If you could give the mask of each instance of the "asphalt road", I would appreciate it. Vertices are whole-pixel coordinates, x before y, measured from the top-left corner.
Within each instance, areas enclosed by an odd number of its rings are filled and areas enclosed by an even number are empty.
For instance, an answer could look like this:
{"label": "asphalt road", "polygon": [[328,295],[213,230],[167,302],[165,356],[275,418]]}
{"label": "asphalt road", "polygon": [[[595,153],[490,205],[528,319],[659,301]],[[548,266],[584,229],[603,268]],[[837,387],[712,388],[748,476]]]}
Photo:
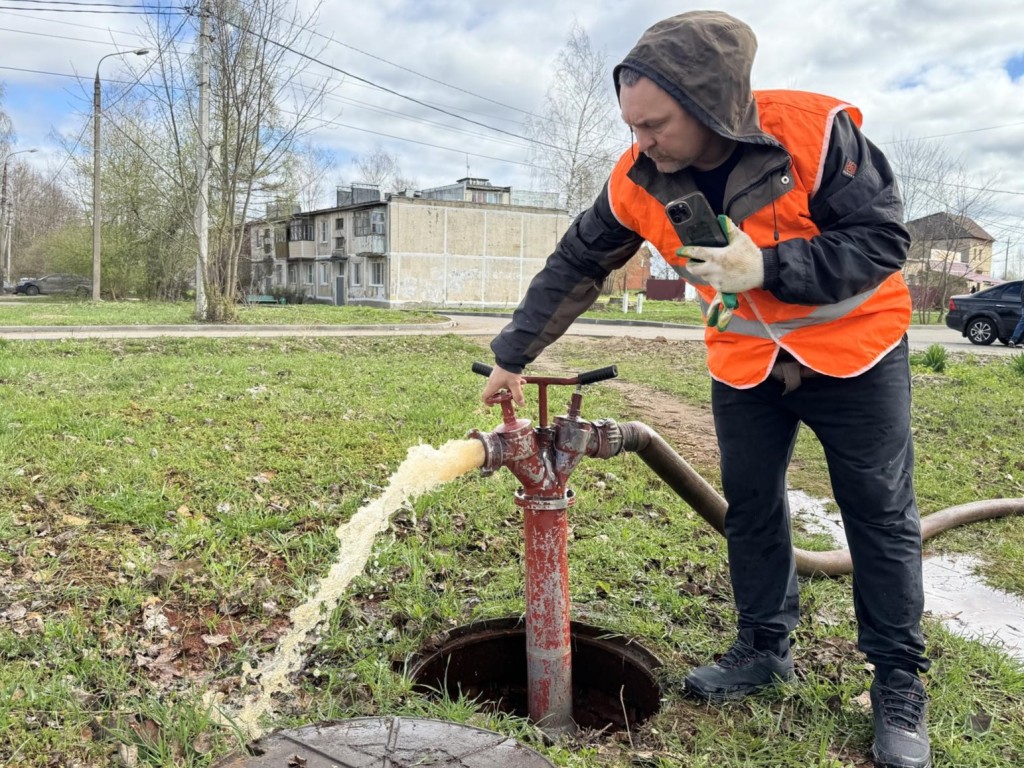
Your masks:
{"label": "asphalt road", "polygon": [[[0,326],[0,338],[15,340],[51,340],[85,338],[154,338],[166,336],[220,338],[243,337],[253,338],[266,337],[409,335],[438,335],[452,333],[470,336],[492,337],[508,322],[508,318],[473,314],[449,316],[448,322],[429,325],[328,326],[274,325],[176,325],[154,326]],[[638,320],[600,323],[578,320],[569,330],[567,335],[598,337],[630,337],[642,339],[701,340],[704,330],[694,326],[668,326],[651,324]],[[963,352],[987,355],[1007,355],[1018,352],[999,343],[984,347],[971,344],[962,336],[944,325],[911,326],[909,333],[911,349],[924,349],[933,344],[940,344],[951,352]]]}

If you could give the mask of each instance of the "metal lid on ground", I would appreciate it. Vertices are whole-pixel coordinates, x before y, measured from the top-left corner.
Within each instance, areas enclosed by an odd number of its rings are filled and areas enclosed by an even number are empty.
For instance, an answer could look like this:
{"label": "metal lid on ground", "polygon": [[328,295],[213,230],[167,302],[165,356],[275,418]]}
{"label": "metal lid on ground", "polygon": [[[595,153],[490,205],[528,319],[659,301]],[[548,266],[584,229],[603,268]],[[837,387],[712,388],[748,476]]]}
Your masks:
{"label": "metal lid on ground", "polygon": [[501,734],[466,725],[424,718],[380,717],[376,718],[356,718],[335,723],[314,725],[271,733],[251,745],[251,754],[229,756],[216,764],[215,768],[370,768],[416,765],[446,768],[552,768],[553,764],[536,752]]}

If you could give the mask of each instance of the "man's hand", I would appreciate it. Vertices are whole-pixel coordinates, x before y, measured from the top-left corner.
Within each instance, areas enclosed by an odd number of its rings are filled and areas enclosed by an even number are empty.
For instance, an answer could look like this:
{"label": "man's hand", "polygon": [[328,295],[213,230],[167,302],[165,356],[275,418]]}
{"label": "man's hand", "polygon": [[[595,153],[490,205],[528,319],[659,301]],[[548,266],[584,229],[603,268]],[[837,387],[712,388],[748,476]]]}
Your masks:
{"label": "man's hand", "polygon": [[512,373],[495,364],[484,388],[481,399],[485,401],[502,390],[508,390],[512,395],[514,401],[521,406],[525,403],[522,387],[526,379],[520,374]]}
{"label": "man's hand", "polygon": [[741,230],[729,218],[721,217],[727,224],[728,245],[723,247],[686,246],[677,250],[677,255],[688,259],[687,270],[693,274],[702,278],[719,291],[725,293],[738,293],[762,286],[764,281],[764,265],[761,250],[746,233]]}

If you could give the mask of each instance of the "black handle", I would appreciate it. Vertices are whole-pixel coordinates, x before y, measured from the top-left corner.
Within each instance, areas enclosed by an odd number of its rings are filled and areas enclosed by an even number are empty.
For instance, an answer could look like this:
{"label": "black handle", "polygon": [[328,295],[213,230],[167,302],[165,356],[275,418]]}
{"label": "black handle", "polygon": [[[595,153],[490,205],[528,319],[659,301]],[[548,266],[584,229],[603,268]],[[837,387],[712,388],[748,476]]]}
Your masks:
{"label": "black handle", "polygon": [[489,377],[493,370],[492,366],[479,362],[473,362],[471,367],[472,372],[481,375],[485,377]]}
{"label": "black handle", "polygon": [[[528,383],[533,379],[533,383],[562,384],[573,384],[586,385],[617,377],[617,366],[613,365],[580,374],[572,379],[556,379],[525,377]],[[488,378],[494,370],[492,366],[479,362],[472,362],[471,367],[472,372]]]}
{"label": "black handle", "polygon": [[586,385],[617,377],[617,366],[614,365],[579,374],[577,378],[580,385]]}

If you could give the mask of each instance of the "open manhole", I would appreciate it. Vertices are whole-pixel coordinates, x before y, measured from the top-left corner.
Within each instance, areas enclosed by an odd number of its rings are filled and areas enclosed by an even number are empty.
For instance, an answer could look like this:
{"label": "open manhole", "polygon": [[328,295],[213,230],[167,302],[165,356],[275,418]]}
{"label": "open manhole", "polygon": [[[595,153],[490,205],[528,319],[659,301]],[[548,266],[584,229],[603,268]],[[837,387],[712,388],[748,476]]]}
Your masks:
{"label": "open manhole", "polygon": [[214,768],[396,768],[403,766],[430,766],[434,768],[552,768],[553,764],[536,752],[501,734],[465,725],[423,718],[389,717],[367,717],[274,732],[251,744],[249,754],[229,756],[215,764]]}
{"label": "open manhole", "polygon": [[[528,717],[526,625],[520,618],[501,618],[468,625],[449,631],[447,640],[441,647],[419,656],[412,661],[409,674],[415,683],[415,689],[428,695],[446,694],[454,699],[460,696],[486,703],[505,713]],[[593,626],[572,622],[570,626],[572,657],[573,698],[573,719],[580,728],[614,732],[633,728],[655,714],[660,707],[661,691],[655,672],[662,664],[658,658],[634,641]]]}

